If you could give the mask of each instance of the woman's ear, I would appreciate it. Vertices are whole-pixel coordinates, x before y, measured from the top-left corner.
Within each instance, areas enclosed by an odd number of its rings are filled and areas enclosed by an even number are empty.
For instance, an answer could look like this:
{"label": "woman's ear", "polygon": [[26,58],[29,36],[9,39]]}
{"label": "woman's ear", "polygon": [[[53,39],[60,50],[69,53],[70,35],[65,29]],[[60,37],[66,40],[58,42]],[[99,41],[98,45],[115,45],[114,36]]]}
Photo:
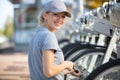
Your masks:
{"label": "woman's ear", "polygon": [[46,20],[46,13],[44,12],[43,11],[42,15],[45,20]]}

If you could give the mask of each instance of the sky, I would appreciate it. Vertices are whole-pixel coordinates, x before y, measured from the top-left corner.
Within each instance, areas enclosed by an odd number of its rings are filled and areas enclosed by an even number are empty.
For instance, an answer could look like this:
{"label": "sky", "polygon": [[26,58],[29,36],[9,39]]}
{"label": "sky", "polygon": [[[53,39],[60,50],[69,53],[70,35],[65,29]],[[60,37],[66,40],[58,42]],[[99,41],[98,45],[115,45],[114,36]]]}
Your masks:
{"label": "sky", "polygon": [[14,15],[14,7],[12,3],[10,2],[8,1],[10,0],[0,0],[0,29],[3,30],[4,30],[4,25],[8,16],[9,16],[13,17]]}

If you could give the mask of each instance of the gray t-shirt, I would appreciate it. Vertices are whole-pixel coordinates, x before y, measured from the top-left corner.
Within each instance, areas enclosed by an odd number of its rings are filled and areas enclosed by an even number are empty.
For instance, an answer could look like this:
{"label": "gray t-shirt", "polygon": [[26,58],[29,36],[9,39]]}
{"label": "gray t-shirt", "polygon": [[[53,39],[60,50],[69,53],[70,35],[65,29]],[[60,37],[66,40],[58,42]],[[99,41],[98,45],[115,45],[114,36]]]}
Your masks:
{"label": "gray t-shirt", "polygon": [[56,51],[54,56],[55,60],[54,58],[54,64],[59,64],[64,61],[64,58],[62,50],[59,48],[58,43],[56,37],[54,33],[49,31],[47,28],[43,27],[39,27],[37,31],[33,37],[29,46],[28,59],[30,74],[31,80],[64,80],[64,75],[61,73],[55,76],[50,78],[46,78],[44,74],[43,74],[42,59],[42,51],[52,49]]}

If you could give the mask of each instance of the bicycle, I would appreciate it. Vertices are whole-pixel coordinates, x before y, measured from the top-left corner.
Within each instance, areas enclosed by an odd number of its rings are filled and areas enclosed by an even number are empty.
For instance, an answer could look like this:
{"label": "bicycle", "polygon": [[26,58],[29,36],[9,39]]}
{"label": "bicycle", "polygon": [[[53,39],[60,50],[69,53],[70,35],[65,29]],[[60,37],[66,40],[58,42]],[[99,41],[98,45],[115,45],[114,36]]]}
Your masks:
{"label": "bicycle", "polygon": [[[113,50],[113,45],[112,45],[112,48],[111,45],[108,48],[106,52],[105,56],[108,55],[108,58],[105,58],[103,59],[103,63],[107,62],[107,61],[109,61],[110,57],[111,57],[112,51]],[[113,41],[113,43],[112,44],[115,44],[117,42],[113,40],[117,40],[117,36],[114,36],[114,38],[111,40],[111,42]],[[75,55],[78,56],[78,58],[80,58],[80,56],[77,55]],[[112,49],[110,50],[110,48]],[[110,53],[109,55],[108,53]],[[75,57],[74,59],[76,59]],[[110,43],[111,44],[111,43]],[[88,78],[89,79],[89,78]],[[77,79],[76,80],[77,80]],[[92,80],[92,79],[91,79]],[[97,79],[96,80],[97,80]]]}
{"label": "bicycle", "polygon": [[[93,71],[85,80],[120,80],[120,57],[117,58],[119,59],[108,61],[110,62],[106,62],[110,59],[105,57],[103,61],[103,65],[100,66]],[[120,1],[115,5],[113,6],[111,10],[114,12],[110,14],[110,17],[112,17],[110,21],[114,26],[115,28],[116,26],[116,34],[112,35],[114,36],[114,41],[115,39],[114,43],[118,43],[116,44],[120,45],[120,39],[119,41],[120,37],[119,34],[120,36],[119,21],[120,17],[117,16],[120,16],[120,15],[118,14],[114,14],[118,12],[119,13],[120,9],[119,10],[120,5]],[[120,47],[116,47],[118,48],[118,54],[120,54]],[[110,52],[108,56],[112,55],[110,54]]]}
{"label": "bicycle", "polygon": [[100,66],[91,73],[85,80],[120,80],[120,59],[115,59],[117,60],[112,60]]}

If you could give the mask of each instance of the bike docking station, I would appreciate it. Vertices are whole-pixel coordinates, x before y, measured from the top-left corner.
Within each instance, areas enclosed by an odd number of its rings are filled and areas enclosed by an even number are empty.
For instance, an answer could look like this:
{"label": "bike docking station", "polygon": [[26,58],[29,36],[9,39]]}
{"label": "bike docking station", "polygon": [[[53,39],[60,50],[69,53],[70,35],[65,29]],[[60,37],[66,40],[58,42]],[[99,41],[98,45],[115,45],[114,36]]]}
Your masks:
{"label": "bike docking station", "polygon": [[66,78],[66,80],[120,80],[120,1],[114,0],[109,0],[109,2],[105,2],[102,6],[96,9],[96,12],[91,11],[84,16],[78,19],[76,23],[76,24],[78,30],[77,35],[79,34],[80,38],[80,42],[69,44],[66,46],[67,48],[65,55],[67,55],[66,58],[66,60],[70,60],[75,62],[76,66],[75,67],[80,70],[81,70],[81,76],[79,77],[75,77],[71,75],[67,75]]}

